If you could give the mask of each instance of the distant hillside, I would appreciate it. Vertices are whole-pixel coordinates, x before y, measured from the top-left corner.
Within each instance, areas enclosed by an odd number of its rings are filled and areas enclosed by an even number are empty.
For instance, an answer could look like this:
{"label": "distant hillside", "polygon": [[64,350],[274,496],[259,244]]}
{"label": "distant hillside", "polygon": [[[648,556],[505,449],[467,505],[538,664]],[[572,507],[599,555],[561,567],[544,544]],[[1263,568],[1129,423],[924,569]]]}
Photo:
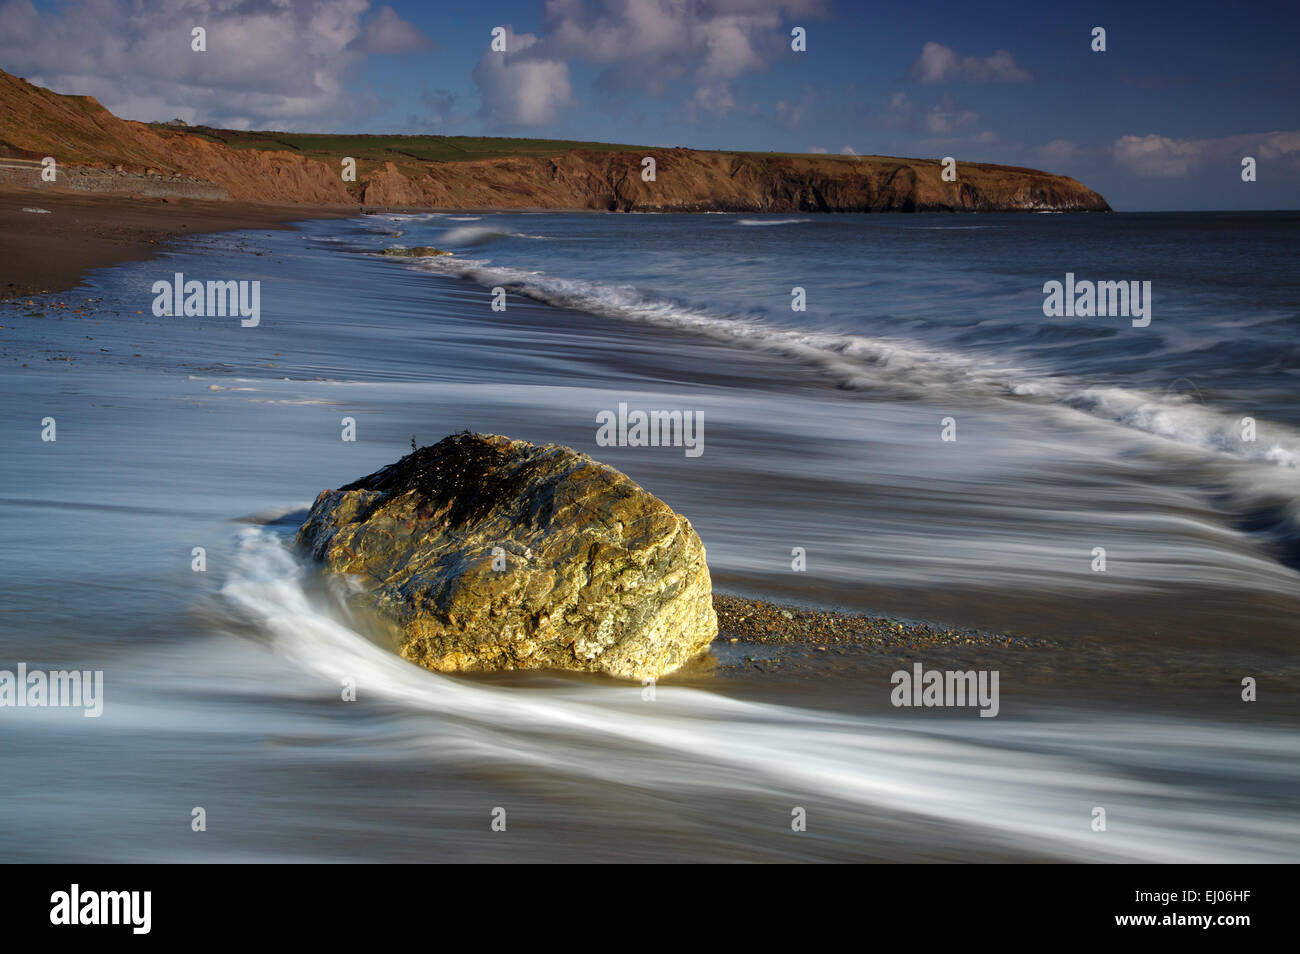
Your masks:
{"label": "distant hillside", "polygon": [[[65,167],[97,168],[93,189],[165,191],[198,182],[232,198],[268,202],[400,208],[519,208],[633,211],[835,212],[1056,210],[1061,211],[1109,211],[1104,198],[1071,178],[1015,167],[959,162],[957,182],[943,182],[938,160],[707,151],[553,140],[471,137],[342,135],[236,131],[168,124],[142,124],[117,118],[92,98],[57,94],[0,71],[0,157],[10,158],[10,173],[49,154]],[[344,156],[357,160],[357,182],[343,182],[339,172]],[[642,159],[655,158],[655,182],[642,181]],[[69,179],[78,188],[92,177],[83,174]]]}

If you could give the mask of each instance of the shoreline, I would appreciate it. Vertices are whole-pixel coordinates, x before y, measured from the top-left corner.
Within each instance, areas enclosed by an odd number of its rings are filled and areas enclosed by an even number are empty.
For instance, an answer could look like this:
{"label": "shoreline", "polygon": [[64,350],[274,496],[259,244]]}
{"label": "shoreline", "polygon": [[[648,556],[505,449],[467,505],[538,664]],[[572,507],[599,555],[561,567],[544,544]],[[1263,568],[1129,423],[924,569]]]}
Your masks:
{"label": "shoreline", "polygon": [[[942,588],[905,594],[883,586],[856,585],[849,589],[828,582],[802,593],[775,579],[754,587],[720,572],[713,582],[720,611],[720,631],[709,660],[670,676],[672,682],[745,695],[814,696],[820,688],[833,701],[863,693],[887,706],[888,673],[916,661],[938,669],[1003,669],[1005,694],[1047,702],[1104,698],[1195,711],[1209,701],[1216,714],[1230,719],[1241,707],[1234,673],[1269,673],[1274,693],[1269,709],[1274,717],[1300,718],[1300,695],[1294,703],[1276,694],[1300,686],[1300,671],[1255,637],[1274,622],[1269,600],[1261,598],[1251,617],[1240,620],[1247,646],[1220,646],[1196,625],[1197,603],[1192,592],[1158,617],[1162,631],[1168,624],[1178,641],[1172,645],[1153,634],[1144,603],[1165,603],[1169,592],[1112,599],[1103,607],[1122,617],[1127,638],[1107,643],[1101,636],[1103,618],[1053,606],[1050,595],[1029,594],[1014,613],[999,594]],[[366,210],[356,208],[266,205],[218,200],[164,200],[15,190],[0,192],[0,220],[5,222],[3,246],[10,271],[23,269],[12,248],[43,258],[71,289],[89,270],[155,257],[168,241],[183,235],[247,229],[287,229],[294,220],[359,218]],[[52,224],[62,207],[66,217],[60,228],[48,230],[46,249],[33,248],[31,222]],[[87,237],[76,232],[81,222],[104,231]],[[0,299],[24,295],[6,287],[7,276],[0,284]],[[50,208],[51,216],[21,212],[23,206]]]}
{"label": "shoreline", "polygon": [[[77,287],[91,270],[155,258],[167,243],[181,236],[256,229],[289,229],[296,220],[355,217],[361,210],[351,207],[269,204],[217,199],[161,198],[116,194],[89,194],[64,191],[0,187],[0,301],[68,291]],[[48,214],[26,212],[27,207],[47,210]]]}
{"label": "shoreline", "polygon": [[[353,218],[367,215],[577,213],[597,215],[728,214],[833,215],[829,212],[787,213],[738,212],[734,213],[637,211],[619,212],[591,208],[403,207],[350,206],[251,202],[246,200],[148,196],[127,192],[93,193],[0,184],[0,301],[69,291],[79,286],[89,271],[152,258],[169,242],[180,236],[258,229],[290,229],[296,220]],[[26,212],[25,208],[44,208],[49,214]],[[957,211],[933,214],[980,214]]]}
{"label": "shoreline", "polygon": [[[1024,636],[869,613],[841,612],[810,604],[779,601],[763,596],[715,592],[713,598],[720,629],[705,656],[662,680],[666,683],[834,710],[850,697],[864,710],[889,713],[890,674],[920,662],[927,670],[999,670],[1002,674],[1003,708],[1007,715],[1062,705],[1116,707],[1126,711],[1218,718],[1226,722],[1258,722],[1259,713],[1241,702],[1236,671],[1245,661],[1228,652],[1198,652],[1182,647],[1117,647],[1047,635]],[[1279,693],[1267,708],[1267,718],[1278,724],[1293,724],[1300,716],[1300,697],[1295,667],[1277,667],[1269,675]],[[940,718],[946,710],[940,707],[930,714]]]}

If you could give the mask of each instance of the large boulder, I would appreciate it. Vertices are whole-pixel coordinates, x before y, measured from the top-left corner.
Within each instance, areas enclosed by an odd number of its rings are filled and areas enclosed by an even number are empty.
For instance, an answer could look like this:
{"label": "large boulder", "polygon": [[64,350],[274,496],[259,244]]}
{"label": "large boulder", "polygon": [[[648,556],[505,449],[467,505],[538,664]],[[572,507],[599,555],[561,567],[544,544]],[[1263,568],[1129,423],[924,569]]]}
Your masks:
{"label": "large boulder", "polygon": [[414,663],[442,672],[515,669],[568,669],[642,680],[672,672],[707,648],[718,630],[704,548],[690,522],[618,471],[568,447],[552,444],[538,446],[500,436],[463,432],[419,450],[359,481],[319,495],[298,534],[298,545],[335,572],[354,576],[351,599],[393,626],[400,655]]}

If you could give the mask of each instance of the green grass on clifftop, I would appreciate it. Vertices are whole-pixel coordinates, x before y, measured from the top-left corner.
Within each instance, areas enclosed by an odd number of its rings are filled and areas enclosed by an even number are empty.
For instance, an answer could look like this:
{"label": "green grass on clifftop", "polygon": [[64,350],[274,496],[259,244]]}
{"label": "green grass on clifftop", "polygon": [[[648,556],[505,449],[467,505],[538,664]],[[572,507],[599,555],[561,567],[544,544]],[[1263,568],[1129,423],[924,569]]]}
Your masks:
{"label": "green grass on clifftop", "polygon": [[[355,158],[361,171],[365,172],[390,161],[407,175],[420,175],[422,163],[467,161],[517,157],[555,157],[574,150],[601,152],[643,151],[648,154],[667,147],[571,140],[463,136],[330,134],[227,130],[203,126],[176,128],[154,123],[150,128],[164,136],[174,132],[182,132],[222,143],[232,148],[292,152],[333,164],[343,155]],[[695,151],[766,157],[797,157],[809,154],[701,149]],[[817,155],[818,159],[864,159],[881,157]]]}
{"label": "green grass on clifftop", "polygon": [[[543,157],[558,156],[575,149],[614,152],[649,148],[635,145],[566,140],[422,135],[378,135],[289,133],[269,131],[241,131],[195,126],[176,130],[210,139],[236,149],[253,149],[296,152],[306,157],[334,163],[341,155],[354,157],[362,169],[392,162],[404,172],[418,171],[421,163],[462,161],[514,157]],[[174,130],[159,124],[153,124],[151,128],[164,135]]]}

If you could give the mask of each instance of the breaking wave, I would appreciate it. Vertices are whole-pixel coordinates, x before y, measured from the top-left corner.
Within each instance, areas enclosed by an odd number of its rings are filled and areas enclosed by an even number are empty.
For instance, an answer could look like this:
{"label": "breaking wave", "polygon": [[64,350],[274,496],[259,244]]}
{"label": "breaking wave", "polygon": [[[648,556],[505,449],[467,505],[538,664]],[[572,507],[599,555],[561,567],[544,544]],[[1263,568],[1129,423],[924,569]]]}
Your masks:
{"label": "breaking wave", "polygon": [[543,236],[498,229],[487,226],[461,226],[450,229],[441,235],[442,244],[453,246],[470,247],[484,245],[505,238],[543,239]]}
{"label": "breaking wave", "polygon": [[958,353],[899,338],[883,338],[778,328],[756,317],[722,315],[682,305],[631,287],[550,276],[540,272],[492,265],[486,261],[448,258],[422,262],[422,268],[492,286],[498,285],[548,305],[702,334],[723,341],[779,354],[821,366],[837,386],[857,390],[892,388],[932,397],[940,389],[973,397],[1030,399],[1049,402],[1189,447],[1292,470],[1300,470],[1300,435],[1284,425],[1259,423],[1259,431],[1269,436],[1252,443],[1239,440],[1240,418],[1191,401],[1186,396],[1119,387],[1097,387],[1071,377],[1042,375],[983,355]]}
{"label": "breaking wave", "polygon": [[677,303],[633,287],[551,276],[545,273],[495,265],[483,260],[447,258],[424,261],[420,267],[490,287],[501,285],[513,292],[552,306],[703,335],[728,344],[776,354],[820,368],[834,386],[851,390],[883,390],[917,399],[933,399],[938,395],[968,401],[1034,403],[1053,413],[1086,417],[1157,439],[1152,451],[1220,465],[1221,492],[1244,529],[1262,530],[1275,556],[1286,565],[1300,570],[1300,433],[1280,423],[1257,421],[1257,441],[1241,441],[1242,417],[1195,402],[1183,395],[1112,386],[1100,387],[1074,377],[1045,375],[976,353],[958,353],[908,340],[779,328],[757,317],[723,315]]}

